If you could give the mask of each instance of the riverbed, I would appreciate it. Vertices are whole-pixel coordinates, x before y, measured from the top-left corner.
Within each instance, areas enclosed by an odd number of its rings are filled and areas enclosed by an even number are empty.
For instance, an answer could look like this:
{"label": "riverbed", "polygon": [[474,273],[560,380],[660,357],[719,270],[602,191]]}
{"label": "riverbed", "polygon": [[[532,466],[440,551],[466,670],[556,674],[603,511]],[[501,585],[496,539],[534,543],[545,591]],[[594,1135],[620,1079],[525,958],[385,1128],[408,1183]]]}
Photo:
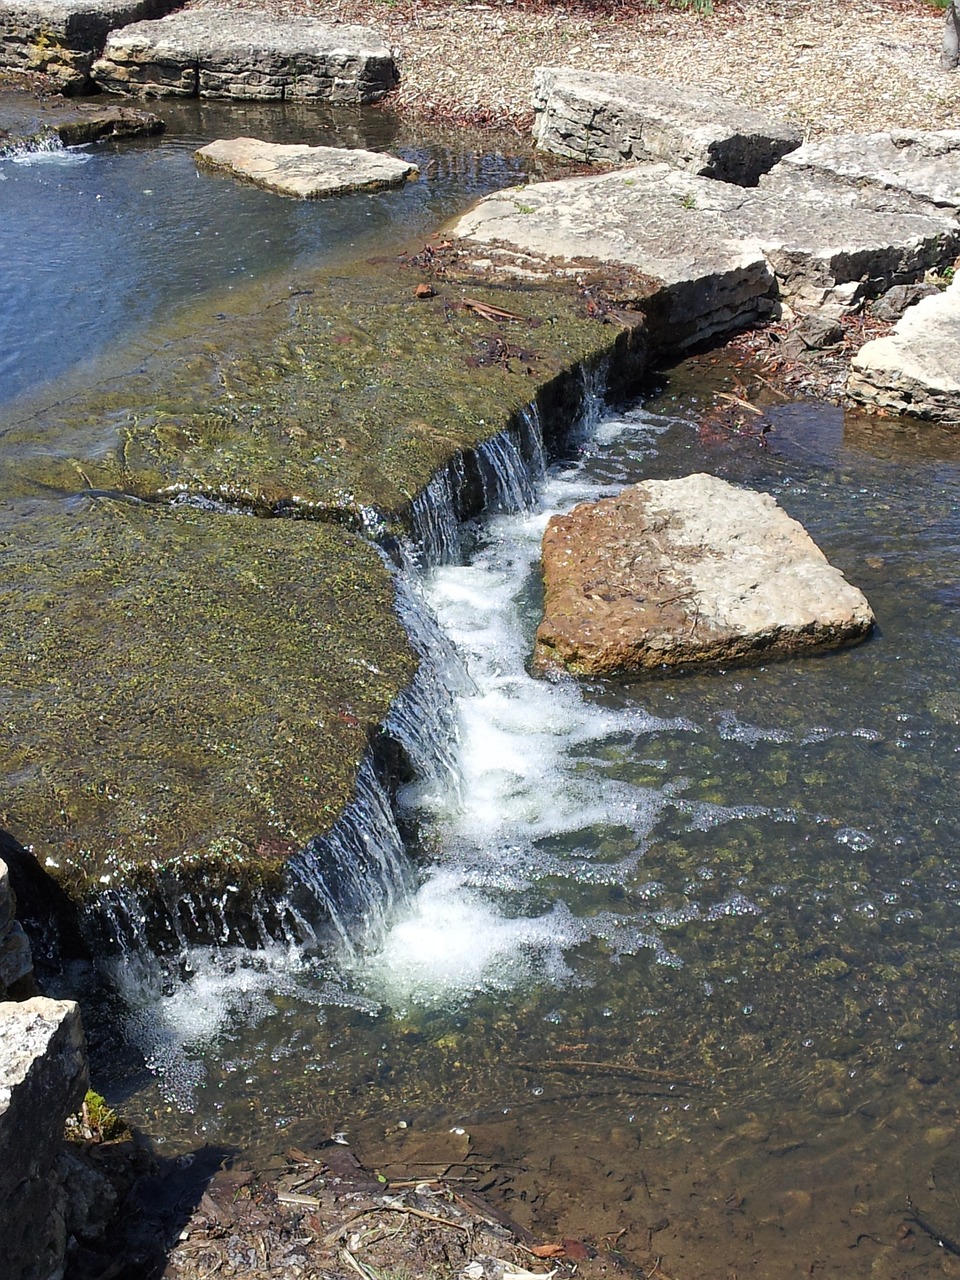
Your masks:
{"label": "riverbed", "polygon": [[[612,1241],[634,1264],[675,1276],[960,1275],[955,1258],[920,1228],[903,1230],[910,1200],[948,1238],[960,1238],[960,1172],[956,1152],[958,1014],[953,969],[960,952],[960,869],[957,865],[959,438],[935,428],[872,420],[817,402],[788,403],[754,386],[770,430],[739,433],[713,427],[714,392],[751,377],[713,354],[665,371],[640,402],[609,407],[597,382],[586,415],[557,457],[491,451],[490,512],[474,529],[452,531],[437,495],[432,558],[408,547],[402,584],[408,617],[435,654],[437,728],[401,801],[415,884],[391,913],[320,958],[278,945],[259,952],[192,950],[166,969],[125,967],[108,1032],[93,1004],[88,1015],[98,1087],[165,1150],[189,1151],[208,1141],[257,1158],[341,1132],[371,1167],[398,1167],[417,1144],[454,1133],[462,1148],[450,1173],[478,1185],[539,1236]],[[323,255],[372,255],[430,230],[485,189],[518,180],[526,160],[391,143],[449,179],[423,189],[307,208],[192,173],[191,150],[204,133],[193,124],[175,139],[84,159],[1,164],[0,206],[44,246],[58,225],[63,256],[35,272],[5,308],[5,394],[49,395],[48,380],[96,378],[118,343],[189,311],[196,299],[280,272],[319,270]],[[867,644],[817,658],[640,683],[535,681],[526,670],[539,610],[538,542],[549,514],[638,480],[700,471],[773,493],[872,603],[880,625]],[[110,209],[101,226],[69,210]],[[69,277],[79,287],[63,310],[56,304]],[[20,261],[4,238],[8,279]]]}

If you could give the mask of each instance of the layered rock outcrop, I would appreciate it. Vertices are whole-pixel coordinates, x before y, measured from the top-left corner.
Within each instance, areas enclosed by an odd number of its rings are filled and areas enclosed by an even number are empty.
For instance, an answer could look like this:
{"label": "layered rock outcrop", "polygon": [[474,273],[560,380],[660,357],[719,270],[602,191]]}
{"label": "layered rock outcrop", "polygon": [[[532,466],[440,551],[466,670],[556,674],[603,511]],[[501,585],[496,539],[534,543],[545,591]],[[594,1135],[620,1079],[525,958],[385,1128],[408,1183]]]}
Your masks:
{"label": "layered rock outcrop", "polygon": [[0,66],[9,70],[43,75],[59,90],[69,93],[85,92],[90,86],[90,69],[111,30],[139,20],[155,18],[175,7],[176,0],[0,0]]}
{"label": "layered rock outcrop", "polygon": [[25,998],[35,994],[31,948],[27,937],[20,923],[15,917],[16,903],[8,867],[4,861],[0,860],[0,1002]]}
{"label": "layered rock outcrop", "polygon": [[946,291],[922,299],[907,310],[889,335],[866,343],[853,359],[846,390],[849,397],[873,410],[948,423],[960,423],[960,279],[956,278]]}
{"label": "layered rock outcrop", "polygon": [[637,76],[544,67],[536,72],[533,97],[535,142],[540,149],[588,163],[665,162],[694,174],[750,187],[787,152],[799,146],[803,137],[796,128],[712,93],[700,92]]}
{"label": "layered rock outcrop", "polygon": [[867,600],[827,560],[802,527],[779,508],[771,496],[737,488],[715,477],[699,474],[672,481],[649,481],[551,519],[543,538],[544,617],[537,632],[533,663],[538,672],[565,671],[580,675],[626,675],[697,666],[753,662],[855,643],[869,634],[875,620]]}
{"label": "layered rock outcrop", "polygon": [[214,8],[184,10],[157,21],[136,22],[112,32],[92,71],[98,85],[106,91],[158,97],[164,96],[298,101],[323,100],[335,104],[357,105],[379,101],[397,84],[399,77],[393,55],[380,33],[370,28],[329,23],[306,17],[281,18]]}
{"label": "layered rock outcrop", "polygon": [[780,299],[815,307],[831,296],[877,295],[893,284],[916,281],[931,267],[941,266],[960,252],[960,226],[948,212],[919,204],[906,212],[891,213],[874,207],[868,194],[838,200],[829,192],[788,200],[763,188],[747,189],[688,174],[664,164],[647,164],[606,173],[520,186],[488,196],[454,224],[452,233],[475,246],[475,252],[513,263],[519,275],[536,269],[580,275],[591,262],[633,268],[663,285],[646,309],[661,345],[675,351],[750,324],[770,313]]}
{"label": "layered rock outcrop", "polygon": [[906,207],[902,200],[928,202],[932,205],[953,211],[960,209],[960,130],[927,131],[917,130],[893,130],[885,132],[837,135],[806,143],[783,158],[762,184],[768,190],[796,191],[795,180],[801,177],[821,191],[871,193],[878,206],[893,209]]}

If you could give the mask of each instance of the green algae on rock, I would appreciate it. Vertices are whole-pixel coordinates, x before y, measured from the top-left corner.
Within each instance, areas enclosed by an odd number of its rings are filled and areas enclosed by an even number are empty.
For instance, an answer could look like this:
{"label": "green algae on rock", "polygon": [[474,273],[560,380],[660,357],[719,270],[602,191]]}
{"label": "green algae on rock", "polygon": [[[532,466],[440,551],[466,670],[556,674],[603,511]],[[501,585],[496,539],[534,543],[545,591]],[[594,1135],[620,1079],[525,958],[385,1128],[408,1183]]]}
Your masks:
{"label": "green algae on rock", "polygon": [[[413,296],[419,275],[391,261],[303,279],[291,297],[172,338],[121,379],[82,391],[2,428],[5,462],[21,492],[35,485],[70,493],[80,486],[131,493],[155,501],[187,492],[245,505],[265,514],[292,511],[361,528],[369,508],[404,522],[412,502],[450,458],[505,430],[532,399],[551,404],[578,365],[598,363],[626,332],[639,336],[640,328],[592,317],[570,283],[505,281],[449,270],[437,284],[437,296],[425,302]],[[518,317],[514,320],[491,319],[484,306]],[[634,378],[639,360],[634,339],[629,361]]]}
{"label": "green algae on rock", "polygon": [[302,521],[264,519],[83,497],[62,504],[45,501],[12,505],[0,521],[0,708],[6,744],[0,775],[5,798],[0,823],[34,852],[77,902],[88,901],[106,886],[153,892],[166,878],[213,896],[230,885],[240,909],[263,889],[276,893],[288,858],[330,828],[354,795],[358,766],[392,702],[413,677],[417,663],[395,611],[391,575],[374,546],[343,528]]}

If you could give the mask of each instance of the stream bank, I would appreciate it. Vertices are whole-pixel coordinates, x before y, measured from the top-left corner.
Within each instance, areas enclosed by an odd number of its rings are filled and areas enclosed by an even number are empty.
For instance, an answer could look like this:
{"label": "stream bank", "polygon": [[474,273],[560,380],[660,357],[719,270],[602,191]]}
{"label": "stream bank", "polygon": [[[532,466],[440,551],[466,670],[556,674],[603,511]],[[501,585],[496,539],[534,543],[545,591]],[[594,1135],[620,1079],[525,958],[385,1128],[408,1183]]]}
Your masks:
{"label": "stream bank", "polygon": [[[452,1030],[448,1030],[438,1035],[431,1035],[427,1033],[426,1038],[430,1049],[422,1054],[415,1052],[412,1056],[418,1059],[422,1057],[425,1062],[432,1059],[438,1062],[448,1084],[456,1080],[459,1073],[462,1077],[466,1073],[469,1077],[471,1053],[464,1051],[464,1043],[469,1050],[471,1043],[469,1036],[465,1034],[463,1027]],[[732,909],[726,912],[723,908],[726,901],[725,892],[730,887],[729,879],[725,878],[722,891],[718,891],[718,896],[706,912],[706,923],[697,915],[683,914],[683,907],[677,909],[681,913],[669,923],[668,927],[677,928],[682,932],[686,928],[688,935],[695,940],[695,946],[701,945],[701,939],[709,933],[709,927],[732,917],[740,923],[731,925],[731,929],[742,929],[747,932],[752,914],[746,906],[741,912],[733,908],[738,904],[727,902]],[[518,1016],[515,1008],[510,1011],[510,1016],[505,1018],[499,1023],[495,1022],[494,1039],[499,1039],[496,1052],[481,1054],[476,1060],[481,1063],[493,1073],[497,1062],[506,1060],[509,1043],[514,1043],[518,1026],[525,1022],[525,1017],[529,1016],[530,1022],[536,1026],[536,1017],[531,1008],[526,1015]],[[572,945],[581,946],[588,951],[595,950],[599,951],[602,958],[604,943],[609,940],[604,936],[592,935],[588,931],[584,934],[573,934],[573,945],[568,935],[565,943],[558,947],[554,945],[539,932],[543,927],[542,923],[534,928],[533,933],[527,933],[526,940],[535,946],[542,944],[552,961],[557,957],[558,952]],[[498,1142],[517,1144],[517,1134],[523,1134],[525,1142],[529,1140],[533,1129],[536,1125],[535,1117],[528,1126],[517,1126],[512,1121],[504,1122],[498,1131],[495,1122],[488,1123],[481,1131],[486,1141],[494,1144]],[[621,1171],[620,1185],[625,1188],[630,1178],[635,1172],[634,1168],[629,1159],[620,1160],[621,1155],[631,1147],[629,1130],[625,1136],[619,1132],[617,1126],[613,1126],[610,1131],[609,1142],[617,1152],[617,1163]],[[565,1186],[571,1186],[575,1180],[576,1170],[572,1167],[582,1155],[583,1163],[582,1168],[588,1170],[595,1170],[598,1166],[597,1162],[599,1158],[597,1152],[598,1144],[601,1148],[606,1139],[601,1139],[600,1143],[591,1144],[585,1140],[579,1144],[581,1151],[573,1153],[578,1158],[573,1160],[565,1175]],[[826,1081],[825,1077],[818,1079],[818,1091],[816,1095],[818,1099],[823,1098],[820,1114],[829,1114],[840,1115],[837,1111],[830,1112],[830,1108],[835,1106],[835,1099],[829,1096],[838,1092],[839,1086],[842,1082],[839,1078],[839,1073],[830,1068],[830,1082]],[[493,326],[493,333],[497,340],[493,347],[493,357],[495,362],[506,356],[508,363],[511,359],[517,359],[517,355],[511,357],[509,350],[504,353],[500,344],[509,345],[509,339],[503,338],[503,333],[511,333],[509,326],[518,322],[500,319],[491,322]],[[619,851],[624,851],[625,845],[638,835],[635,830],[628,834],[621,834],[605,832],[603,838],[605,854],[611,853],[615,854]],[[836,962],[838,957],[828,956],[824,962],[826,966],[822,973],[818,973],[818,979],[825,984],[828,979],[836,979],[842,982],[849,975],[841,970],[848,960],[839,958],[840,969]],[[522,1192],[517,1191],[518,1199],[526,1192],[531,1204],[535,1200],[538,1194],[531,1185],[538,1181],[541,1187],[547,1185],[549,1179],[545,1178],[541,1169],[535,1174],[530,1176],[527,1183]],[[391,1072],[398,1069],[397,1065],[390,1062],[390,1057],[397,1057],[392,1053],[382,1060],[378,1059],[374,1078],[381,1080],[389,1080]],[[930,1067],[928,1059],[923,1058],[918,1069],[934,1086],[938,1082],[932,1076],[940,1077],[942,1069],[939,1064]],[[545,1064],[561,1062],[569,1066],[564,1054],[570,1051],[561,1048],[561,1044],[567,1043],[566,1039],[556,1045],[558,1056],[545,1058]],[[627,1060],[612,1058],[613,1064],[628,1072],[628,1077],[631,1070],[636,1072],[638,1063]],[[705,785],[705,792],[709,803],[720,803],[719,797],[710,794],[716,791],[718,784],[715,779]],[[416,1047],[417,1037],[423,1033],[421,1029],[415,1026],[405,1028],[405,1035],[410,1036],[409,1043],[412,1050]],[[835,828],[847,832],[847,843],[851,843],[859,852],[862,848],[856,828],[850,836],[848,827]],[[453,923],[455,932],[458,918],[462,927],[475,925],[478,921],[478,916],[472,916],[468,913],[466,917],[454,917]],[[560,1212],[555,1205],[548,1205],[541,1200],[535,1207],[535,1211],[539,1214],[546,1212],[553,1213]],[[665,866],[669,866],[671,856],[682,860],[686,855],[682,847],[676,847],[671,850],[670,856],[664,859]],[[154,424],[148,424],[146,452],[156,449],[156,432],[151,438],[150,433]],[[817,998],[823,1001],[825,1007],[829,1007],[830,1003],[829,995],[824,986],[817,986]],[[355,520],[357,513],[349,501],[342,501],[336,506],[337,511],[351,512]],[[597,310],[603,317],[604,311],[603,306],[597,307],[596,298],[589,298],[584,301],[593,305],[594,314],[591,318],[594,322],[598,321]],[[548,979],[561,976],[563,972],[562,968],[558,965],[555,970],[546,970],[541,972],[541,977]],[[656,727],[650,726],[651,731],[659,733],[669,733],[671,726],[660,723]],[[488,924],[493,923],[495,934],[498,927],[495,915],[492,923],[489,916],[484,916],[481,911],[479,919],[481,923]],[[619,964],[623,964],[625,958],[631,954],[628,948],[612,952],[619,957]],[[651,1217],[649,1221],[644,1217],[644,1228],[650,1232],[660,1219]],[[397,1060],[401,1069],[409,1073],[411,1069],[411,1061],[404,1062],[402,1054]],[[93,456],[92,465],[115,465],[111,458],[104,464],[102,458],[98,456]],[[258,493],[264,501],[264,510],[266,503],[272,496],[269,490],[261,488]],[[512,456],[513,461],[523,461],[523,452],[521,448],[515,447]],[[501,461],[500,455],[490,455],[488,459],[489,465],[488,474],[493,471],[493,463]],[[679,736],[692,731],[683,725],[677,724],[672,726]],[[761,818],[766,815],[750,814],[737,814],[736,820],[754,818]],[[543,1012],[545,1021],[554,1010],[537,1008],[536,1016]],[[536,1065],[536,1059],[530,1064],[515,1064],[521,1070],[529,1070]],[[737,776],[741,784],[744,782],[744,777],[750,773],[750,769],[743,769]],[[536,904],[539,895],[543,889],[529,890]],[[604,1209],[604,1214],[608,1213],[615,1216],[615,1208],[608,1204]],[[500,937],[510,936],[510,928],[501,928]],[[759,949],[758,954],[762,951],[763,937],[759,937],[756,941],[756,945]],[[588,1025],[588,1018],[579,1012],[574,1017],[582,1017],[583,1025]],[[282,1058],[285,1051],[283,1044],[277,1044],[277,1050]],[[665,962],[671,953],[670,948],[666,948],[662,955]],[[816,778],[816,770],[812,770],[809,775],[816,780],[809,785],[818,785]],[[373,1010],[363,1010],[357,1007],[356,1012],[364,1012],[369,1016],[373,1016]],[[140,449],[144,447],[139,439],[134,439],[134,446]],[[477,315],[483,318],[481,312],[477,312],[475,308],[467,312],[471,315]],[[745,441],[747,448],[756,448],[756,442]],[[480,298],[481,305],[490,308],[491,304],[489,300],[485,301]],[[523,934],[523,925],[516,927],[515,932],[519,935]],[[160,445],[166,445],[167,442],[161,433],[159,439]],[[531,1091],[538,1089],[544,1089],[542,1085],[536,1084],[531,1086]],[[605,889],[609,887],[609,882],[602,879],[598,883],[604,885]],[[27,471],[32,483],[36,472]],[[898,928],[903,926],[904,921],[898,920],[894,922]],[[583,1061],[578,1059],[577,1071],[582,1069]],[[598,1215],[598,1210],[596,1206],[590,1206],[594,1215]],[[509,310],[509,303],[504,303],[500,310]],[[508,1189],[505,1185],[501,1195],[508,1196]],[[736,740],[737,725],[733,724],[732,729]],[[927,1127],[930,1129],[943,1128],[935,1124]],[[235,382],[228,387],[231,392],[235,390]],[[643,1005],[643,1010],[648,1010],[654,1006]],[[622,815],[625,811],[617,808],[616,813]],[[495,963],[499,954],[495,949],[494,954]],[[764,1143],[769,1141],[769,1133],[763,1139]],[[508,919],[520,919],[520,916],[509,916]],[[395,957],[398,953],[394,951],[387,954]],[[607,306],[606,300],[601,297],[600,302]],[[449,928],[445,936],[449,939],[451,932]],[[482,999],[478,1005],[478,1009],[483,1009]],[[609,750],[610,744],[605,744],[604,751]],[[644,1013],[644,1017],[653,1017],[653,1014]],[[506,892],[506,887],[500,887],[500,892]],[[424,905],[429,905],[429,899],[425,898]],[[436,487],[441,491],[444,485],[440,484]],[[568,1206],[563,1212],[569,1214],[570,1210]],[[441,538],[437,545],[445,545]],[[593,1059],[587,1059],[588,1065],[593,1063]],[[704,941],[702,944],[706,950],[708,944]],[[654,963],[660,963],[660,952],[658,958]],[[598,965],[602,966],[603,960],[599,959]],[[371,1042],[370,1048],[376,1053],[375,1049]],[[589,743],[585,742],[580,745],[587,747]],[[553,1067],[548,1065],[547,1070],[552,1071]],[[596,1216],[596,1222],[600,1222],[600,1216]],[[659,802],[654,802],[655,811]],[[175,435],[174,444],[179,443]],[[888,1213],[890,1208],[886,1208],[883,1212]],[[526,1175],[530,1170],[521,1171]],[[619,300],[615,294],[613,301]],[[711,914],[716,907],[716,915]],[[692,863],[690,869],[692,876],[693,870]],[[590,909],[585,914],[590,916]],[[686,990],[681,983],[681,990]],[[378,1033],[383,1034],[378,1026]],[[833,1088],[827,1087],[832,1082]],[[593,1151],[589,1156],[586,1151]],[[556,868],[557,862],[551,864]],[[555,918],[559,913],[553,912]],[[514,1038],[511,1041],[511,1030]],[[551,1101],[559,1101],[552,1097]],[[469,368],[477,367],[470,364]],[[478,468],[482,474],[483,468]],[[747,474],[752,474],[749,468]],[[229,1069],[224,1069],[229,1075]],[[475,867],[473,874],[477,874]],[[647,1244],[652,1243],[649,1238]],[[482,1119],[478,1122],[483,1125]],[[480,359],[484,356],[482,351]],[[925,1083],[921,1078],[920,1083]],[[493,306],[498,305],[494,301]],[[284,498],[288,495],[280,495]],[[602,1076],[604,1072],[598,1072]],[[468,905],[470,905],[469,894]],[[367,1082],[364,1074],[364,1081]],[[771,893],[771,897],[776,896]],[[630,905],[635,906],[635,902]],[[721,1045],[721,1049],[726,1047]],[[555,1150],[560,1149],[555,1146]],[[555,1023],[550,1025],[559,1025]],[[843,1109],[841,1104],[841,1113]]]}

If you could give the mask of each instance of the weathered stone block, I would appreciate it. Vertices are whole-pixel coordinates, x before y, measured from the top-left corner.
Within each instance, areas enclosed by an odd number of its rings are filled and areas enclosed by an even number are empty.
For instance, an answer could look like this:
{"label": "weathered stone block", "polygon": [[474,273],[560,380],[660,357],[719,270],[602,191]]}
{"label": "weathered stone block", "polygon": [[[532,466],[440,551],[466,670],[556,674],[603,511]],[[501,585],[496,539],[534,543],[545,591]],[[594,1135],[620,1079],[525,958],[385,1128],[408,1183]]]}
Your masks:
{"label": "weathered stone block", "polygon": [[960,209],[960,130],[929,131],[915,130],[893,130],[880,133],[838,135],[807,143],[787,155],[764,180],[764,185],[773,190],[794,190],[796,178],[804,177],[818,185],[821,190],[831,187],[855,191],[861,200],[868,192],[879,208],[882,201],[889,208],[904,207],[902,199],[924,202],[951,210]]}
{"label": "weathered stone block", "polygon": [[58,1280],[62,1276],[66,1241],[63,1198],[57,1165],[62,1148],[65,1119],[80,1108],[87,1086],[87,1064],[79,1007],[73,1002],[36,997],[22,1002],[0,1004],[0,1225],[4,1253],[3,1274],[13,1280]]}
{"label": "weathered stone block", "polygon": [[535,113],[534,136],[539,148],[580,161],[612,163],[662,161],[701,176],[751,186],[787,152],[801,145],[802,133],[788,124],[711,93],[685,89],[660,81],[629,75],[544,68],[536,72],[533,99]]}
{"label": "weathered stone block", "polygon": [[317,99],[353,105],[377,101],[394,87],[399,78],[393,56],[380,34],[371,28],[327,23],[304,17],[280,19],[233,11],[205,8],[179,12],[157,21],[138,22],[112,33],[92,72],[98,84],[107,91],[152,96],[176,96],[265,100],[296,100]]}
{"label": "weathered stone block", "polygon": [[945,292],[923,299],[907,310],[890,335],[865,344],[854,358],[846,389],[848,396],[874,410],[950,423],[960,423],[960,279],[956,279]]}
{"label": "weathered stone block", "polygon": [[268,143],[252,137],[213,141],[195,153],[195,161],[200,168],[241,178],[276,194],[306,199],[312,199],[366,189],[377,189],[399,185],[418,172],[416,165],[385,154],[358,149]]}
{"label": "weathered stone block", "polygon": [[64,92],[81,92],[88,88],[90,67],[102,48],[111,30],[129,23],[156,17],[174,7],[175,0],[0,0],[0,69],[45,74]]}
{"label": "weathered stone block", "polygon": [[761,189],[749,190],[683,173],[665,164],[636,166],[609,173],[513,188],[485,198],[453,226],[454,234],[488,246],[509,246],[556,268],[586,260],[629,265],[665,283],[652,328],[664,346],[684,347],[754,321],[776,296],[815,306],[847,284],[854,291],[877,295],[892,284],[915,281],[928,269],[951,261],[960,249],[960,228],[950,215],[927,206],[924,212],[879,213],[863,202],[834,200],[830,192],[790,201]]}
{"label": "weathered stone block", "polygon": [[625,489],[618,496],[579,506],[570,514],[552,517],[543,539],[544,617],[537,633],[533,665],[542,672],[556,669],[591,675],[631,674],[669,668],[751,662],[853,643],[867,635],[875,622],[868,601],[831,565],[800,524],[781,510],[771,496],[735,487],[715,477],[700,474],[670,481],[652,481]]}

